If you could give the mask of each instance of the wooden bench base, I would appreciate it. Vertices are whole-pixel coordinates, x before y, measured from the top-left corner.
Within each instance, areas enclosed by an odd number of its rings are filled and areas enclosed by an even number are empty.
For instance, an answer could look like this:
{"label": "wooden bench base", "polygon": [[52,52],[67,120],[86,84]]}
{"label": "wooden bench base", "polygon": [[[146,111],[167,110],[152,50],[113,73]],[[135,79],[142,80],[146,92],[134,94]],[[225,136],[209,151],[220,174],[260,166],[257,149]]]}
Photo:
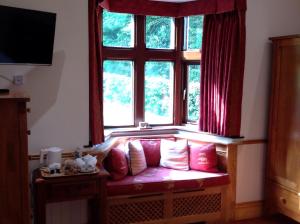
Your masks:
{"label": "wooden bench base", "polygon": [[116,196],[108,197],[108,223],[113,224],[144,223],[142,224],[191,223],[199,222],[218,223],[226,223],[227,220],[226,215],[226,204],[225,206],[227,186],[221,186],[201,190],[186,192],[170,192],[154,194],[135,195],[125,196]]}

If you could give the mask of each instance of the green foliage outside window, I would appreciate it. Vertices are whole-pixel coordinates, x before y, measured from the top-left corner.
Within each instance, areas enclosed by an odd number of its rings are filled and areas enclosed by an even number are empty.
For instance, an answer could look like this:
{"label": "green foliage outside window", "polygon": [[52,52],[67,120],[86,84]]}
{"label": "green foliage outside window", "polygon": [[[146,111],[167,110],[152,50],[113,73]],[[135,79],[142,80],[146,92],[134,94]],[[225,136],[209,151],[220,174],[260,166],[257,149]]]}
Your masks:
{"label": "green foliage outside window", "polygon": [[200,65],[189,65],[188,68],[188,120],[193,121],[197,121],[199,118],[199,111],[200,107],[199,103],[200,99]]}
{"label": "green foliage outside window", "polygon": [[192,50],[201,49],[202,45],[203,27],[203,16],[191,16],[186,18],[186,21],[188,21],[188,41],[187,48],[188,50]]}
{"label": "green foliage outside window", "polygon": [[[147,62],[146,61],[145,70],[145,121],[152,123],[172,123],[172,115],[173,107],[172,109],[173,95],[173,76],[174,70],[173,63],[169,62],[159,62],[151,61]],[[159,69],[163,67],[165,69]]]}
{"label": "green foliage outside window", "polygon": [[146,19],[146,46],[147,48],[158,49],[174,49],[174,38],[175,34],[174,29],[174,19],[169,17],[151,16],[147,16]]}
{"label": "green foliage outside window", "polygon": [[133,47],[134,40],[134,36],[133,32],[134,28],[134,22],[133,15],[129,14],[117,13],[112,13],[105,10],[103,10],[103,45],[109,47]]}
{"label": "green foliage outside window", "polygon": [[[132,77],[133,69],[133,64],[131,61],[113,60],[105,60],[103,66],[103,88],[104,110],[104,124],[110,126],[127,125],[131,125],[133,121],[133,81]],[[123,116],[119,116],[121,111]]]}
{"label": "green foliage outside window", "polygon": [[[145,63],[145,110],[146,114],[150,113],[154,115],[158,118],[172,117],[173,109],[173,95],[173,82],[173,64],[170,62],[152,62]],[[104,86],[104,102],[108,105],[114,105],[118,104],[118,109],[123,107],[132,108],[133,102],[133,62],[118,60],[106,60],[104,63],[104,69],[105,73],[103,82]],[[107,47],[118,47],[129,48],[134,47],[134,16],[129,14],[117,13],[113,13],[103,10],[103,45]],[[146,19],[145,42],[147,48],[158,49],[174,49],[174,41],[175,37],[174,24],[174,19],[169,17],[147,16]],[[188,116],[188,120],[197,120],[199,116],[200,65],[189,65]],[[188,18],[188,28],[187,49],[200,49],[202,40],[202,30],[203,16],[193,16]],[[110,116],[108,112],[103,116]],[[152,123],[160,123],[155,121],[149,121]]]}

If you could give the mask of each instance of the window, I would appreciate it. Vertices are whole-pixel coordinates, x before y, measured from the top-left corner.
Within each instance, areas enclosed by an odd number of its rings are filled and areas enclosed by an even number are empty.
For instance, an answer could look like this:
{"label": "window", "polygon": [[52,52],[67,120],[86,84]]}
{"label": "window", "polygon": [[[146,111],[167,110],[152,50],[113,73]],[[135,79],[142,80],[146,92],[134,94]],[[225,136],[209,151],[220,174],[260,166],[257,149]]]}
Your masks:
{"label": "window", "polygon": [[203,27],[203,16],[190,16],[185,18],[185,44],[184,48],[189,51],[192,50],[192,51],[201,49],[202,45]]}
{"label": "window", "polygon": [[[104,116],[104,126],[121,126],[132,125],[134,124],[133,107],[133,61],[109,60],[105,60],[103,64],[103,82],[104,108],[103,112]],[[115,114],[116,111],[122,111],[122,116],[110,116],[111,114]]]}
{"label": "window", "polygon": [[173,120],[173,101],[174,65],[172,62],[163,62],[147,61],[145,67],[145,121],[152,124],[172,124]]}
{"label": "window", "polygon": [[103,45],[107,47],[122,47],[124,48],[129,47],[133,47],[134,45],[134,16],[129,14],[113,13],[107,12],[109,11],[104,10],[103,13]]}
{"label": "window", "polygon": [[174,49],[175,33],[174,19],[169,17],[151,16],[146,16],[146,48],[159,49]]}
{"label": "window", "polygon": [[197,121],[199,118],[199,111],[200,107],[199,103],[200,99],[200,65],[194,64],[195,65],[191,64],[187,66],[187,86],[186,90],[187,114],[187,121],[194,122],[192,121]]}
{"label": "window", "polygon": [[[195,16],[184,18],[177,18],[154,16],[141,16],[119,13],[113,13],[103,10],[102,18],[103,38],[102,54],[104,59],[103,64],[103,87],[104,123],[105,127],[138,126],[140,121],[145,121],[153,125],[170,125],[174,124],[178,125],[184,122],[195,122],[199,117],[200,63],[200,49],[202,37],[202,16]],[[187,94],[184,100],[184,92]]]}

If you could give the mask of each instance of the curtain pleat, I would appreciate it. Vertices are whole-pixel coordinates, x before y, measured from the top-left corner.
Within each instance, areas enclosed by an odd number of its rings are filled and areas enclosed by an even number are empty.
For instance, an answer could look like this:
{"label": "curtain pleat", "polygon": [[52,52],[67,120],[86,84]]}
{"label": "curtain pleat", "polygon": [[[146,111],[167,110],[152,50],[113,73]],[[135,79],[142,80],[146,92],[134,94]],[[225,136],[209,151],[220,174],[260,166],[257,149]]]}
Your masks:
{"label": "curtain pleat", "polygon": [[243,86],[244,67],[245,55],[245,10],[212,15],[206,15],[204,19],[201,65],[200,104],[200,111],[199,130],[223,136],[234,137],[240,136],[241,110]]}
{"label": "curtain pleat", "polygon": [[90,114],[90,140],[92,145],[100,143],[104,141],[104,133],[103,110],[103,92],[102,94],[103,84],[102,66],[101,43],[102,43],[101,39],[102,37],[100,27],[100,17],[102,10],[97,0],[89,0],[88,6],[89,14],[89,106]]}
{"label": "curtain pleat", "polygon": [[238,10],[246,10],[246,0],[196,0],[188,2],[177,3],[169,2],[158,1],[148,0],[104,0],[101,4],[102,7],[108,10],[113,12],[128,13],[139,15],[169,16],[172,17],[180,17],[194,15],[216,14]]}

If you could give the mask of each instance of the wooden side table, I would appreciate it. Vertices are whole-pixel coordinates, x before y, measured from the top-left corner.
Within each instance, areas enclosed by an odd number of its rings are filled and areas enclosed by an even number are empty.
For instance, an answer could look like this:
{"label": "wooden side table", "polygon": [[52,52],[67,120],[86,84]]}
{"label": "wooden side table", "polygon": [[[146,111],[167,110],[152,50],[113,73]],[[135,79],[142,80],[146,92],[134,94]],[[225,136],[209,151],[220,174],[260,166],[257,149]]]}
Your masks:
{"label": "wooden side table", "polygon": [[107,171],[101,169],[98,174],[88,175],[82,175],[65,177],[49,178],[42,178],[39,169],[34,171],[33,180],[34,188],[35,210],[35,224],[46,224],[46,203],[58,202],[75,200],[84,199],[88,199],[88,223],[106,224],[106,217],[107,213],[106,208],[107,199],[106,188],[106,178],[108,175]]}

